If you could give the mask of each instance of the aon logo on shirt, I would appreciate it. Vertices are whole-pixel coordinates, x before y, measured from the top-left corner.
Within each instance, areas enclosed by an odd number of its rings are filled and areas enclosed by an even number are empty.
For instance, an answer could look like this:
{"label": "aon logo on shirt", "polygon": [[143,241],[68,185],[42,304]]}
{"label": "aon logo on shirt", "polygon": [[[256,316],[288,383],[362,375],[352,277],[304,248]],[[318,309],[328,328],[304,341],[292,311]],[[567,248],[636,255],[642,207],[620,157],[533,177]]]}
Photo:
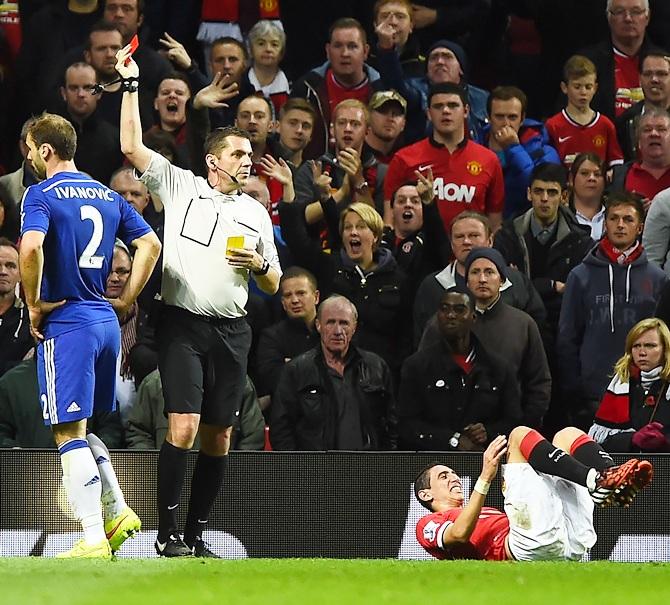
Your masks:
{"label": "aon logo on shirt", "polygon": [[438,199],[451,202],[459,202],[472,203],[476,192],[476,187],[463,184],[449,183],[445,183],[443,178],[439,177],[434,180],[434,194]]}

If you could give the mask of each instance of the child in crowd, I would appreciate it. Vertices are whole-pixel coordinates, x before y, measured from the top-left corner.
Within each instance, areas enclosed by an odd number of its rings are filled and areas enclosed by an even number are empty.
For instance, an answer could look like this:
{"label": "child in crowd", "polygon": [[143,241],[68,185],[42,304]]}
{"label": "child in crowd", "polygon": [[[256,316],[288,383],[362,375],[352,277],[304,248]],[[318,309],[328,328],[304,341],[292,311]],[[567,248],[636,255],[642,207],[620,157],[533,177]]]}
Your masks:
{"label": "child in crowd", "polygon": [[623,163],[623,154],[617,141],[615,127],[609,118],[592,109],[590,104],[597,90],[597,71],[592,61],[581,55],[571,56],[564,66],[564,78],[561,84],[561,90],[567,97],[567,107],[547,120],[546,127],[552,144],[557,150],[561,160],[568,170],[578,153],[589,152],[597,154],[606,164],[608,168]]}

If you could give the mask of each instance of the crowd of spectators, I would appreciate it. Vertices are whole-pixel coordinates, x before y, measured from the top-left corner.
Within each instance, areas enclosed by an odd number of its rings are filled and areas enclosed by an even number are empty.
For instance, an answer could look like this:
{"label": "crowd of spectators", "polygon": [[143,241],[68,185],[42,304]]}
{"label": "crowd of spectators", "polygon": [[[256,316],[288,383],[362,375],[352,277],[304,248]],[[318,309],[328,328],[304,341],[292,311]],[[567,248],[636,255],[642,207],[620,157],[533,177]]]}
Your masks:
{"label": "crowd of spectators", "polygon": [[[670,4],[662,0],[422,0],[323,1],[316,5],[285,0],[182,0],[23,0],[0,6],[0,447],[54,447],[42,420],[29,328],[20,294],[17,243],[23,193],[38,180],[27,157],[26,132],[33,118],[46,110],[66,117],[78,132],[76,167],[123,195],[162,238],[163,207],[122,158],[119,135],[121,96],[115,54],[137,34],[141,44],[133,56],[140,68],[139,103],[146,145],[176,165],[204,176],[202,145],[212,128],[235,125],[250,134],[254,175],[244,189],[270,213],[283,275],[275,298],[251,287],[246,316],[253,335],[244,400],[235,430],[234,447],[250,449],[394,449],[482,451],[494,437],[521,423],[551,435],[565,426],[598,427],[605,445],[660,449],[670,408],[666,383],[655,387],[653,420],[635,418],[640,437],[611,439],[606,393],[629,381],[643,400],[647,393],[635,370],[635,341],[652,329],[667,358],[670,335],[661,321],[626,335],[642,319],[670,316],[670,51]],[[117,381],[118,413],[94,416],[96,432],[111,448],[160,449],[166,430],[156,346],[161,280],[161,261],[137,303],[120,321],[121,339]],[[118,297],[133,264],[128,249],[118,244],[107,284],[109,298]]]}

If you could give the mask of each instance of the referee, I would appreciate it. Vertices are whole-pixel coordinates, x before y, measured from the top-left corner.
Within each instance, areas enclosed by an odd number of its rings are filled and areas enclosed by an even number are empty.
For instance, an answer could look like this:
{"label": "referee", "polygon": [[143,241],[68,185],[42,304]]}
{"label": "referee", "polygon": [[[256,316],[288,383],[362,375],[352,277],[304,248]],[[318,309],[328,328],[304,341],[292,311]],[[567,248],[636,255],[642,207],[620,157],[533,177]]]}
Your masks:
{"label": "referee", "polygon": [[[210,512],[222,485],[227,464],[233,420],[239,414],[246,374],[251,331],[244,317],[250,273],[262,291],[275,294],[281,273],[270,217],[263,206],[240,190],[250,176],[252,149],[248,134],[240,129],[229,127],[212,131],[205,142],[206,180],[177,167],[143,145],[137,93],[139,69],[126,46],[118,52],[116,69],[122,77],[121,148],[150,191],[158,194],[165,207],[164,252],[161,295],[165,305],[157,330],[159,365],[168,420],[168,432],[159,454],[157,479],[159,526],[155,547],[159,555],[169,557],[185,556],[216,557],[201,537]],[[191,483],[191,494],[183,540],[177,528],[177,512],[186,469],[187,454],[199,429],[201,447]]]}

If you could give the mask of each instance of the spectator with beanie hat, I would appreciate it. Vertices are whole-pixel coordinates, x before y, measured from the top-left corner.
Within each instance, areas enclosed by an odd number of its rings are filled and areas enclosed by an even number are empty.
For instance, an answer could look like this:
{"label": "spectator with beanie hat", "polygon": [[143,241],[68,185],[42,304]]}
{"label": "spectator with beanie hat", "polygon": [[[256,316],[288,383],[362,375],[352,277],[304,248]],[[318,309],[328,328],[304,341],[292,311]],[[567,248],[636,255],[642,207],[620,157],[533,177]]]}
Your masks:
{"label": "spectator with beanie hat", "polygon": [[426,113],[429,103],[429,89],[436,84],[452,83],[464,87],[469,108],[468,125],[468,132],[471,138],[476,139],[482,129],[487,122],[487,104],[489,93],[483,89],[467,84],[468,64],[466,53],[460,45],[452,41],[441,39],[433,43],[428,50],[425,76],[403,79],[397,54],[389,53],[379,55],[377,65],[383,80],[388,87],[396,89],[407,101],[408,106],[406,136],[408,141],[416,140],[427,134]]}
{"label": "spectator with beanie hat", "polygon": [[[549,404],[551,391],[551,376],[542,340],[536,323],[528,314],[503,302],[500,295],[501,286],[507,278],[509,270],[502,255],[494,248],[474,248],[465,260],[465,272],[468,289],[474,295],[476,320],[471,329],[485,349],[493,351],[508,362],[517,378],[521,390],[522,424],[539,429]],[[419,346],[420,351],[439,341],[439,331],[428,326]]]}

